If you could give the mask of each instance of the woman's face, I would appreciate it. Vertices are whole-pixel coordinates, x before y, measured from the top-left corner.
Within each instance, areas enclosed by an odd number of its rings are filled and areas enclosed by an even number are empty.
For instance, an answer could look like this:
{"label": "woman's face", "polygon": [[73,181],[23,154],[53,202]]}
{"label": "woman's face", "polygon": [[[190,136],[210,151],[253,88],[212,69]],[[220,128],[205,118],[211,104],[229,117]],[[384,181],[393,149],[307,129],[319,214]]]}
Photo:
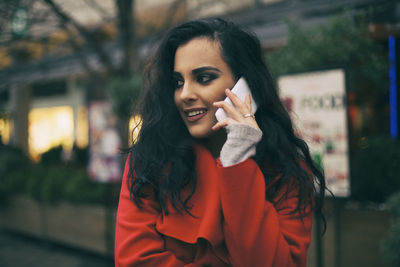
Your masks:
{"label": "woman's face", "polygon": [[215,114],[216,109],[213,105],[214,102],[223,100],[226,96],[225,89],[233,87],[235,80],[229,67],[222,57],[219,43],[204,37],[193,39],[187,43],[179,47],[176,52],[174,62],[174,85],[175,87],[174,100],[179,112],[191,135],[195,138],[207,138],[212,132],[211,128],[216,122]]}

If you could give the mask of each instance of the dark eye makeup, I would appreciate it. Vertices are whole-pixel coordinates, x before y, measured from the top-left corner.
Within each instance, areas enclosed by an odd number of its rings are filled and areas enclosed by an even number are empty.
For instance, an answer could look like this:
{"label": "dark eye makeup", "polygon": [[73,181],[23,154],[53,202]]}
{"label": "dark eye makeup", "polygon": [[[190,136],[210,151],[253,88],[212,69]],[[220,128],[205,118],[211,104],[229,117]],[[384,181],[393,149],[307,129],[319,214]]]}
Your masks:
{"label": "dark eye makeup", "polygon": [[201,84],[206,85],[213,81],[214,80],[219,76],[213,73],[201,73],[203,74],[198,74],[196,77],[196,81]]}
{"label": "dark eye makeup", "polygon": [[173,85],[175,89],[182,87],[184,83],[183,79],[174,79],[173,81]]}
{"label": "dark eye makeup", "polygon": [[213,73],[203,73],[196,76],[196,81],[201,84],[206,85],[208,84],[217,78],[219,76]]}
{"label": "dark eye makeup", "polygon": [[[208,67],[204,67],[193,70],[192,73],[196,82],[202,85],[206,85],[210,84],[213,80],[217,79],[220,75],[218,74],[221,72],[219,69]],[[184,79],[180,73],[176,72],[174,72],[172,81],[172,85],[174,89],[176,89],[181,88],[184,84]]]}
{"label": "dark eye makeup", "polygon": [[184,80],[182,76],[178,73],[174,73],[173,76],[172,80],[171,82],[174,89],[177,89],[183,86],[184,82]]}

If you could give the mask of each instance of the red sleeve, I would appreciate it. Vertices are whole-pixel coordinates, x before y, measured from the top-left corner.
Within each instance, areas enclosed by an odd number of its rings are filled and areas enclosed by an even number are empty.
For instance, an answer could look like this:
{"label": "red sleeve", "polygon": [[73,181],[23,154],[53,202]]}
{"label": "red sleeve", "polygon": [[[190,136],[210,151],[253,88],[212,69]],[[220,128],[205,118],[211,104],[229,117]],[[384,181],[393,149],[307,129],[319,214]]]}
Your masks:
{"label": "red sleeve", "polygon": [[[236,267],[249,266],[287,267],[292,266],[306,266],[306,259],[307,249],[311,239],[312,213],[309,209],[301,221],[298,212],[293,213],[298,203],[297,192],[296,188],[289,192],[287,198],[275,206],[271,202],[265,201],[265,183],[263,175],[257,164],[251,158],[241,163],[228,167],[220,167],[220,188],[222,207],[224,219],[224,234],[232,265]],[[282,193],[287,189],[283,188]]]}
{"label": "red sleeve", "polygon": [[165,250],[164,238],[156,231],[155,226],[156,221],[161,212],[159,204],[149,198],[143,199],[142,209],[140,209],[129,199],[129,190],[127,185],[128,161],[127,161],[124,172],[118,208],[116,225],[115,242],[115,266],[119,267],[128,266],[167,266],[195,266],[190,264],[186,265],[183,261],[178,260],[172,252]]}

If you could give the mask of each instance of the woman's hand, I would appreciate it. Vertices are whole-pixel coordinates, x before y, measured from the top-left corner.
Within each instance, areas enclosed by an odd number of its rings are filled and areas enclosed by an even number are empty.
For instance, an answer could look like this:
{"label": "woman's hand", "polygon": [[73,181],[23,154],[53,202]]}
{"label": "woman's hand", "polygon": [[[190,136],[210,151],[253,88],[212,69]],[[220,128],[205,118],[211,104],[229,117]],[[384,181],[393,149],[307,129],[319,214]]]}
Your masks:
{"label": "woman's hand", "polygon": [[231,90],[227,89],[224,91],[234,105],[229,104],[225,101],[219,101],[213,103],[215,107],[219,108],[223,108],[225,112],[230,116],[225,119],[216,123],[212,128],[212,130],[216,131],[231,124],[238,123],[247,125],[255,128],[260,129],[256,121],[252,112],[250,95],[246,95],[244,102],[239,99]]}

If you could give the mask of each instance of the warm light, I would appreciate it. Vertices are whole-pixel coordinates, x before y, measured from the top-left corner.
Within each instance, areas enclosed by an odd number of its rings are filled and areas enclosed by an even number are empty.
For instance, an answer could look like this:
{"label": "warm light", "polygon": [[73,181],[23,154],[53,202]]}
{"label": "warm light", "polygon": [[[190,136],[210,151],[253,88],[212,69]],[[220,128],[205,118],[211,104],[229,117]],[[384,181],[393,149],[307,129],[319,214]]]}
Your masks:
{"label": "warm light", "polygon": [[82,148],[83,148],[87,147],[89,142],[88,131],[88,112],[87,108],[82,106],[83,107],[79,107],[77,114],[76,135],[76,143],[77,147]]}
{"label": "warm light", "polygon": [[141,117],[138,115],[134,115],[136,116],[132,116],[129,122],[129,146],[133,145],[132,144],[132,140],[136,141],[137,140],[141,125],[142,121],[141,122]]}
{"label": "warm light", "polygon": [[29,151],[33,159],[38,159],[39,155],[56,146],[62,145],[65,150],[72,150],[74,140],[73,131],[74,133],[73,115],[73,111],[72,107],[64,106],[59,107],[32,109],[29,113],[29,126],[28,130],[29,138]]}
{"label": "warm light", "polygon": [[9,119],[5,118],[0,118],[0,135],[2,143],[6,145],[9,144],[10,140],[11,131],[12,125],[11,127],[11,122]]}

